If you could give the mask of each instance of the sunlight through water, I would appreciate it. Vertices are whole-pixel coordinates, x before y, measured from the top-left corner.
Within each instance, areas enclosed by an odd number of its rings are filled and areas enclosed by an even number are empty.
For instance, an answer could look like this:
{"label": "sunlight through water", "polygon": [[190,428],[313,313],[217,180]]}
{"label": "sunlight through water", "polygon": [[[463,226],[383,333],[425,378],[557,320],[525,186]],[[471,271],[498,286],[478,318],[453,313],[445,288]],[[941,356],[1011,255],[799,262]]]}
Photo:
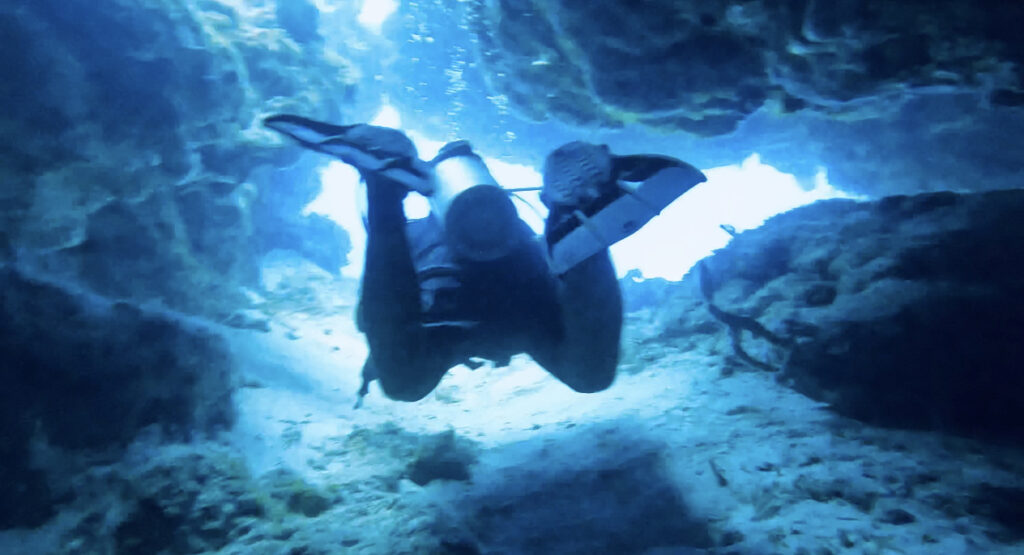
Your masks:
{"label": "sunlight through water", "polygon": [[[709,180],[693,188],[674,202],[638,232],[614,245],[611,250],[619,276],[638,268],[645,278],[659,277],[670,280],[680,280],[695,263],[728,243],[732,237],[721,226],[730,226],[739,232],[759,227],[767,219],[779,213],[823,199],[852,197],[829,185],[824,169],[818,173],[810,190],[801,187],[796,178],[761,162],[756,153],[739,164],[704,170]],[[337,222],[349,232],[353,245],[349,265],[341,270],[344,275],[357,278],[362,272],[366,236],[361,214],[365,199],[358,172],[341,162],[333,161],[321,170],[322,193],[306,208],[306,212],[323,214]],[[483,156],[492,174],[504,187],[515,188],[541,186],[541,174],[534,168]],[[517,194],[514,200],[521,217],[539,234],[542,230],[546,210],[540,202],[536,192]],[[431,159],[445,142],[426,138],[415,132],[406,130],[423,159]],[[405,206],[407,217],[424,218],[430,212],[426,198],[414,193],[407,197]],[[393,107],[385,105],[371,123],[396,128],[401,128],[401,117]]]}
{"label": "sunlight through water", "polygon": [[383,23],[398,9],[398,2],[395,0],[363,0],[362,9],[358,15],[357,20],[360,24],[376,33],[380,34]]}

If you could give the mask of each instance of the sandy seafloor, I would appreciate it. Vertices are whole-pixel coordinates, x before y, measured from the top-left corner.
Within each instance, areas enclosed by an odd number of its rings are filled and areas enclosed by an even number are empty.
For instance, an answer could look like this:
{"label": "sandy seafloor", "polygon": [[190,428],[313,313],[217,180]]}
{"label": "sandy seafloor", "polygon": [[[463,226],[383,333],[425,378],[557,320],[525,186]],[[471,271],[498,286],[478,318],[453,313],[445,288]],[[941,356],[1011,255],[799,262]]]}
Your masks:
{"label": "sandy seafloor", "polygon": [[[388,401],[374,384],[362,408],[353,410],[366,346],[353,325],[351,303],[334,311],[278,311],[269,333],[223,328],[239,360],[242,386],[235,395],[240,419],[222,438],[193,446],[245,456],[256,476],[280,467],[293,468],[314,484],[338,491],[340,501],[316,518],[292,520],[290,540],[259,549],[239,539],[219,553],[273,553],[291,541],[330,553],[424,553],[424,538],[448,535],[484,547],[483,553],[594,552],[594,537],[574,539],[573,534],[668,534],[675,544],[641,541],[642,553],[1021,553],[1024,547],[992,540],[992,524],[964,510],[971,502],[964,496],[982,484],[1019,488],[1024,465],[1014,449],[932,433],[884,430],[837,417],[824,406],[776,383],[771,374],[743,370],[724,377],[722,356],[649,344],[632,358],[651,362],[624,364],[613,387],[598,394],[575,394],[525,357],[516,357],[508,368],[453,369],[433,394],[417,404]],[[421,487],[404,476],[418,437],[450,431],[477,444],[469,480],[435,480]],[[76,515],[66,514],[37,533],[7,532],[0,539],[6,553],[39,553]],[[637,312],[627,317],[626,343],[642,336],[646,317]],[[564,532],[567,536],[551,543],[544,539]]]}
{"label": "sandy seafloor", "polygon": [[[480,443],[482,449],[469,482],[439,481],[422,488],[403,479],[398,492],[382,491],[366,496],[365,507],[340,505],[337,511],[356,515],[382,502],[410,503],[427,513],[457,511],[461,497],[496,488],[494,481],[521,475],[523,490],[530,491],[530,477],[571,474],[592,465],[610,467],[650,452],[664,464],[664,476],[695,520],[706,521],[715,545],[743,540],[719,550],[758,553],[820,552],[883,553],[1020,553],[987,539],[984,524],[936,510],[935,497],[958,497],[979,483],[1016,484],[1024,469],[1014,450],[940,434],[878,429],[831,415],[826,407],[780,385],[768,373],[740,372],[722,378],[722,357],[664,349],[642,372],[621,372],[612,389],[596,394],[578,394],[563,386],[524,355],[504,369],[457,367],[426,400],[411,404],[390,401],[374,386],[362,409],[352,410],[365,348],[348,315],[309,317],[298,314],[278,320],[297,330],[298,339],[288,339],[280,327],[270,334],[234,332],[246,375],[263,387],[243,389],[237,396],[242,416],[231,438],[251,459],[257,471],[285,462],[316,482],[349,483],[362,490],[375,470],[374,454],[350,455],[338,447],[352,430],[392,424],[415,435],[448,431]],[[367,552],[375,551],[371,525],[359,545]],[[897,524],[904,512],[911,514],[915,522]],[[540,490],[533,500],[539,505],[546,503]],[[625,341],[640,332],[631,327]]]}

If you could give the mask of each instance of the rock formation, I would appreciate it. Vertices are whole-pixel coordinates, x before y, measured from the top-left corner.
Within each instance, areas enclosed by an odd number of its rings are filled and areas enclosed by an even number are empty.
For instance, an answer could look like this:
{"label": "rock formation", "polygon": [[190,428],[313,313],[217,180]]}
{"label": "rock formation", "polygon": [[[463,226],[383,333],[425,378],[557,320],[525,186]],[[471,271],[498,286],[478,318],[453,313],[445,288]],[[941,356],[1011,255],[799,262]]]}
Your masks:
{"label": "rock formation", "polygon": [[0,498],[0,528],[37,526],[49,518],[58,499],[47,484],[60,477],[44,475],[38,468],[36,449],[51,453],[86,453],[99,460],[113,459],[147,427],[168,440],[184,440],[226,429],[233,423],[235,411],[231,398],[234,387],[233,363],[222,336],[175,315],[141,309],[127,302],[112,302],[76,287],[40,280],[9,269],[0,269],[0,350],[3,354],[0,394],[0,427],[3,437],[0,470],[4,491]]}
{"label": "rock formation", "polygon": [[484,75],[491,91],[518,114],[539,121],[553,119],[590,129],[645,127],[674,135],[659,148],[672,145],[688,160],[703,168],[733,163],[754,151],[767,163],[801,176],[812,176],[818,167],[828,168],[832,182],[845,189],[875,196],[943,190],[982,190],[1019,187],[1024,166],[1013,148],[1024,128],[1024,42],[1015,23],[1024,20],[1024,6],[1002,2],[915,2],[789,0],[728,2],[655,0],[639,3],[576,0],[540,1],[475,0],[469,20],[478,41]]}
{"label": "rock formation", "polygon": [[[720,327],[718,347],[723,355],[734,357],[737,367],[778,370],[780,379],[845,416],[883,426],[927,429],[977,436],[1024,439],[1017,407],[1024,383],[1016,368],[1024,353],[1020,338],[1024,332],[1024,282],[1020,273],[1024,232],[1017,224],[1024,216],[1024,193],[1009,191],[972,195],[945,193],[891,197],[868,204],[845,200],[826,201],[777,216],[760,228],[740,234],[731,244],[704,262],[714,286],[707,294],[717,309],[736,316],[715,316],[733,329],[731,341]],[[706,325],[712,314],[694,309],[700,302],[693,272],[657,314],[661,337],[686,347],[713,330]],[[735,322],[738,318],[757,322],[761,330]]]}
{"label": "rock formation", "polygon": [[[325,57],[302,46],[312,38],[292,10],[281,13],[286,31],[278,28],[274,15],[253,4],[235,8],[215,1],[121,1],[98,6],[87,2],[34,2],[0,8],[0,22],[10,54],[0,70],[0,100],[5,108],[0,124],[8,140],[0,153],[5,183],[0,201],[0,261],[19,260],[81,282],[107,296],[138,300],[159,299],[169,306],[197,313],[223,315],[245,301],[237,286],[255,283],[260,255],[282,241],[334,272],[344,263],[349,244],[343,230],[301,216],[301,199],[315,196],[319,185],[310,179],[309,167],[291,175],[262,168],[287,168],[299,158],[297,151],[267,148],[278,140],[258,127],[260,115],[279,108],[338,117],[337,104],[324,100],[352,93],[344,60]],[[297,202],[280,203],[278,190],[286,188]]]}

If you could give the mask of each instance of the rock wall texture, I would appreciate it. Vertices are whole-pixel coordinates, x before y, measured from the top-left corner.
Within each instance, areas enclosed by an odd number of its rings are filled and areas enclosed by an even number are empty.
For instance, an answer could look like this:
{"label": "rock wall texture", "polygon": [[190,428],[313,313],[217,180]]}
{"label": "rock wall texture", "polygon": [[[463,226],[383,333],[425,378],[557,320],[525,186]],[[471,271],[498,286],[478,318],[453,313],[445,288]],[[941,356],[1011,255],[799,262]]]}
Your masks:
{"label": "rock wall texture", "polygon": [[[673,487],[657,451],[633,438],[611,460],[597,460],[600,451],[588,452],[572,465],[506,467],[497,476],[479,476],[480,489],[459,499],[457,516],[461,525],[475,537],[480,546],[477,552],[519,553],[540,552],[645,553],[669,544],[682,553],[685,545],[698,552],[713,545],[706,524],[693,516],[691,510]],[[621,439],[609,432],[604,440],[614,444]],[[537,460],[544,460],[545,453],[533,453]]]}
{"label": "rock wall texture", "polygon": [[[244,460],[222,448],[203,445],[206,449],[183,446],[147,454],[132,452],[125,460],[102,471],[95,470],[81,474],[72,486],[76,494],[75,508],[82,508],[82,518],[62,536],[63,552],[71,554],[108,553],[204,553],[228,548],[233,553],[274,553],[289,552],[285,541],[294,537],[296,544],[316,531],[302,529],[308,526],[307,519],[322,514],[341,499],[320,491],[292,472],[280,469],[258,478],[251,475]],[[321,538],[322,544],[338,543],[334,542]],[[307,546],[307,552],[318,553]]]}
{"label": "rock wall texture", "polygon": [[565,0],[554,2],[523,0],[476,0],[473,21],[490,87],[524,116],[538,120],[552,118],[587,127],[645,127],[706,137],[731,136],[721,141],[683,140],[691,162],[725,164],[721,150],[755,150],[769,163],[805,175],[816,165],[828,167],[835,183],[850,190],[878,196],[943,189],[974,190],[1015,187],[1024,168],[1019,158],[1000,153],[1024,126],[1024,41],[1015,26],[1024,18],[1024,5],[1001,2],[912,2],[791,0],[734,2],[654,0],[636,2]]}
{"label": "rock wall texture", "polygon": [[146,311],[126,302],[112,303],[97,296],[0,268],[0,380],[0,434],[4,438],[0,450],[0,528],[35,526],[50,518],[56,498],[49,490],[50,480],[39,467],[39,449],[105,458],[115,456],[145,428],[154,427],[166,439],[183,440],[224,429],[234,422],[232,362],[223,339],[206,329],[163,314]]}
{"label": "rock wall texture", "polygon": [[0,455],[0,528],[37,526],[53,515],[55,503],[68,501],[67,492],[53,489],[64,473],[40,460],[63,452],[71,459],[112,460],[145,429],[157,429],[164,440],[185,440],[229,427],[234,420],[232,361],[221,338],[203,327],[185,323],[178,312],[139,308],[147,303],[219,319],[250,303],[241,288],[258,284],[261,257],[273,249],[288,248],[334,273],[347,261],[348,235],[333,223],[301,211],[318,192],[314,162],[295,149],[278,149],[279,139],[258,127],[261,115],[273,110],[292,110],[335,120],[342,100],[354,91],[350,66],[342,58],[323,55],[308,2],[221,2],[209,0],[120,0],[103,3],[41,0],[0,5],[0,28],[6,48],[0,68],[0,134],[0,291],[0,430],[3,440]]}
{"label": "rock wall texture", "polygon": [[307,168],[301,179],[261,167],[287,167],[299,159],[296,150],[260,148],[278,141],[257,126],[260,115],[279,108],[336,118],[337,101],[353,92],[349,66],[339,57],[328,58],[306,44],[315,39],[288,10],[276,14],[269,2],[121,0],[100,5],[85,1],[43,2],[7,3],[0,9],[0,24],[8,50],[0,70],[0,129],[8,140],[0,147],[3,187],[0,193],[0,260],[30,261],[110,296],[134,299],[158,298],[170,306],[193,312],[221,314],[244,302],[237,285],[256,281],[258,258],[278,235],[302,235],[296,250],[321,243],[316,258],[333,272],[344,263],[349,244],[342,230],[303,218],[293,203],[279,203],[274,190],[288,186],[296,199],[312,198],[318,189]]}
{"label": "rock wall texture", "polygon": [[707,333],[717,334],[717,349],[741,367],[779,371],[779,378],[806,395],[827,403],[840,414],[878,425],[940,430],[962,434],[1024,440],[1024,424],[1018,403],[1024,392],[1024,378],[1018,370],[1024,354],[1024,279],[1021,272],[1024,258],[1024,233],[1018,224],[1024,216],[1024,194],[1017,190],[963,196],[952,193],[887,198],[877,202],[827,201],[777,216],[761,228],[741,234],[727,247],[705,261],[705,289],[736,339],[710,323],[706,302],[697,294],[694,273],[658,314],[660,337],[689,350]]}
{"label": "rock wall texture", "polygon": [[1014,24],[1024,15],[1024,7],[1000,2],[913,2],[791,0],[780,2],[747,1],[737,2],[650,0],[639,2],[564,0],[553,2],[486,0],[478,2],[484,58],[493,67],[492,82],[523,110],[541,118],[550,112],[571,121],[624,125],[635,122],[710,136],[734,130],[740,121],[766,103],[785,113],[805,109],[833,113],[874,116],[882,105],[904,98],[909,91],[939,87],[984,90],[990,103],[1007,107],[1024,104],[1021,62],[1023,42]]}

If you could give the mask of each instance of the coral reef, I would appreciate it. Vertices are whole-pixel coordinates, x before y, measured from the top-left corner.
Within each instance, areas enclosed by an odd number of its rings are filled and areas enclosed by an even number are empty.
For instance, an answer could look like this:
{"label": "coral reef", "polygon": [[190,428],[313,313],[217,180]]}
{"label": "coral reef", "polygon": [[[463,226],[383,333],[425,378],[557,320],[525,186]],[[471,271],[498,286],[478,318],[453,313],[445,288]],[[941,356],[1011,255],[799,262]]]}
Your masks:
{"label": "coral reef", "polygon": [[496,458],[507,450],[510,461],[487,475],[478,477],[476,487],[453,503],[452,508],[461,528],[473,536],[480,552],[575,552],[642,553],[658,547],[707,548],[713,545],[706,524],[691,516],[690,510],[672,487],[658,446],[637,435],[626,425],[626,431],[601,429],[577,432],[591,440],[599,439],[592,447],[585,442],[573,443],[571,433],[559,438],[564,451],[580,450],[574,459],[566,452],[559,453],[532,445],[509,445],[488,455]]}
{"label": "coral reef", "polygon": [[[1020,444],[1024,313],[1024,193],[957,193],[1021,187],[1020,137],[1024,135],[1024,4],[1001,2],[841,0],[732,1],[430,0],[403,3],[379,36],[357,22],[359,3],[336,0],[38,0],[0,5],[5,54],[0,70],[0,180],[0,527],[0,551],[84,553],[218,553],[741,552],[1020,552],[1024,498],[1020,454],[989,438]],[[309,157],[258,126],[269,112],[291,112],[338,123],[368,120],[384,100],[397,108],[408,126],[435,138],[468,138],[488,154],[528,163],[581,134],[616,149],[667,153],[704,167],[734,163],[751,153],[805,180],[825,166],[832,184],[876,198],[873,202],[830,201],[792,211],[736,237],[681,284],[626,276],[623,363],[614,388],[588,396],[573,393],[522,357],[501,368],[452,371],[436,393],[414,406],[382,402],[374,389],[359,412],[348,411],[365,347],[352,322],[357,282],[337,279],[350,248],[349,235],[325,217],[303,213],[318,193],[323,158]]]}
{"label": "coral reef", "polygon": [[[295,151],[262,148],[278,140],[256,126],[261,114],[284,107],[330,118],[338,115],[337,105],[326,99],[345,97],[353,88],[344,60],[306,51],[296,40],[308,43],[310,32],[297,6],[278,12],[288,32],[278,29],[274,14],[260,2],[170,1],[116,1],[99,6],[77,0],[70,2],[44,1],[0,7],[0,24],[10,51],[0,77],[0,101],[5,107],[0,127],[9,138],[0,153],[6,183],[0,203],[0,257],[32,263],[116,298],[159,299],[169,306],[192,312],[221,315],[246,302],[237,286],[255,282],[259,258],[272,235],[291,234],[317,249],[314,258],[334,273],[344,263],[349,244],[343,230],[303,218],[294,203],[281,204],[271,197],[273,172],[259,171],[262,166],[288,167],[300,156]],[[298,198],[314,196],[318,188],[307,171],[287,185]]]}
{"label": "coral reef", "polygon": [[473,450],[467,442],[458,438],[452,430],[439,434],[422,438],[419,442],[418,453],[407,469],[408,478],[415,484],[422,486],[436,480],[449,480],[464,481],[469,479],[470,473],[469,468],[475,460]]}
{"label": "coral reef", "polygon": [[62,540],[66,553],[77,554],[104,552],[129,553],[201,553],[219,550],[231,546],[251,552],[280,552],[285,542],[297,534],[303,519],[319,516],[337,502],[289,470],[276,470],[258,478],[251,475],[243,459],[218,446],[188,447],[166,447],[159,451],[138,445],[123,462],[104,469],[86,472],[75,480],[73,487],[76,498],[72,506],[84,509],[76,524],[64,533]]}
{"label": "coral reef", "polygon": [[805,109],[856,117],[875,116],[884,105],[921,91],[939,88],[983,91],[993,105],[1020,105],[1021,83],[1021,39],[1010,23],[1024,15],[1019,6],[996,2],[966,4],[962,2],[826,2],[811,0],[725,2],[649,0],[636,5],[609,1],[510,2],[503,0],[475,1],[477,33],[493,87],[526,113],[540,119],[552,116],[572,122],[617,125],[636,123],[712,136],[734,130],[743,119],[770,101],[779,112]]}
{"label": "coral reef", "polygon": [[[942,190],[991,190],[1017,187],[1024,165],[1007,145],[1016,143],[1024,128],[1021,100],[1024,89],[1024,44],[1010,22],[1024,19],[1024,6],[997,2],[828,2],[808,0],[726,2],[653,0],[640,3],[564,0],[558,2],[475,0],[468,25],[475,30],[482,70],[498,114],[510,110],[535,121],[555,120],[604,134],[598,140],[669,152],[703,168],[735,163],[754,151],[767,163],[807,179],[824,166],[832,183],[846,190],[878,197]],[[555,124],[536,134],[506,117],[504,121],[520,137],[550,150],[547,135],[572,140]],[[488,136],[502,134],[461,120],[488,149],[511,148]],[[654,135],[637,137],[637,127],[655,130]],[[473,76],[464,74],[461,81],[472,86]]]}
{"label": "coral reef", "polygon": [[174,316],[146,310],[125,302],[112,303],[96,296],[32,278],[9,269],[0,269],[0,343],[3,353],[3,386],[0,390],[0,426],[4,439],[2,472],[6,477],[0,510],[0,528],[37,525],[47,518],[46,507],[55,501],[46,493],[46,477],[33,466],[30,445],[37,444],[77,452],[107,453],[115,456],[145,428],[156,427],[167,439],[185,439],[228,428],[234,420],[232,361],[222,338],[204,328]]}
{"label": "coral reef", "polygon": [[[1024,213],[1024,196],[1018,190],[971,195],[944,193],[888,198],[875,202],[827,201],[776,216],[761,228],[744,233],[704,263],[718,285],[712,314],[732,329],[730,351],[748,363],[781,371],[780,379],[813,398],[827,402],[838,413],[878,425],[946,430],[955,433],[1024,439],[1016,408],[1024,383],[1015,365],[1024,355],[1018,338],[1024,329],[1019,263],[1024,236],[1016,223]],[[662,337],[670,339],[683,330],[701,334],[704,317],[678,311],[692,304],[692,288],[659,313]],[[736,348],[739,329],[756,332],[744,345],[757,349],[758,357]]]}

